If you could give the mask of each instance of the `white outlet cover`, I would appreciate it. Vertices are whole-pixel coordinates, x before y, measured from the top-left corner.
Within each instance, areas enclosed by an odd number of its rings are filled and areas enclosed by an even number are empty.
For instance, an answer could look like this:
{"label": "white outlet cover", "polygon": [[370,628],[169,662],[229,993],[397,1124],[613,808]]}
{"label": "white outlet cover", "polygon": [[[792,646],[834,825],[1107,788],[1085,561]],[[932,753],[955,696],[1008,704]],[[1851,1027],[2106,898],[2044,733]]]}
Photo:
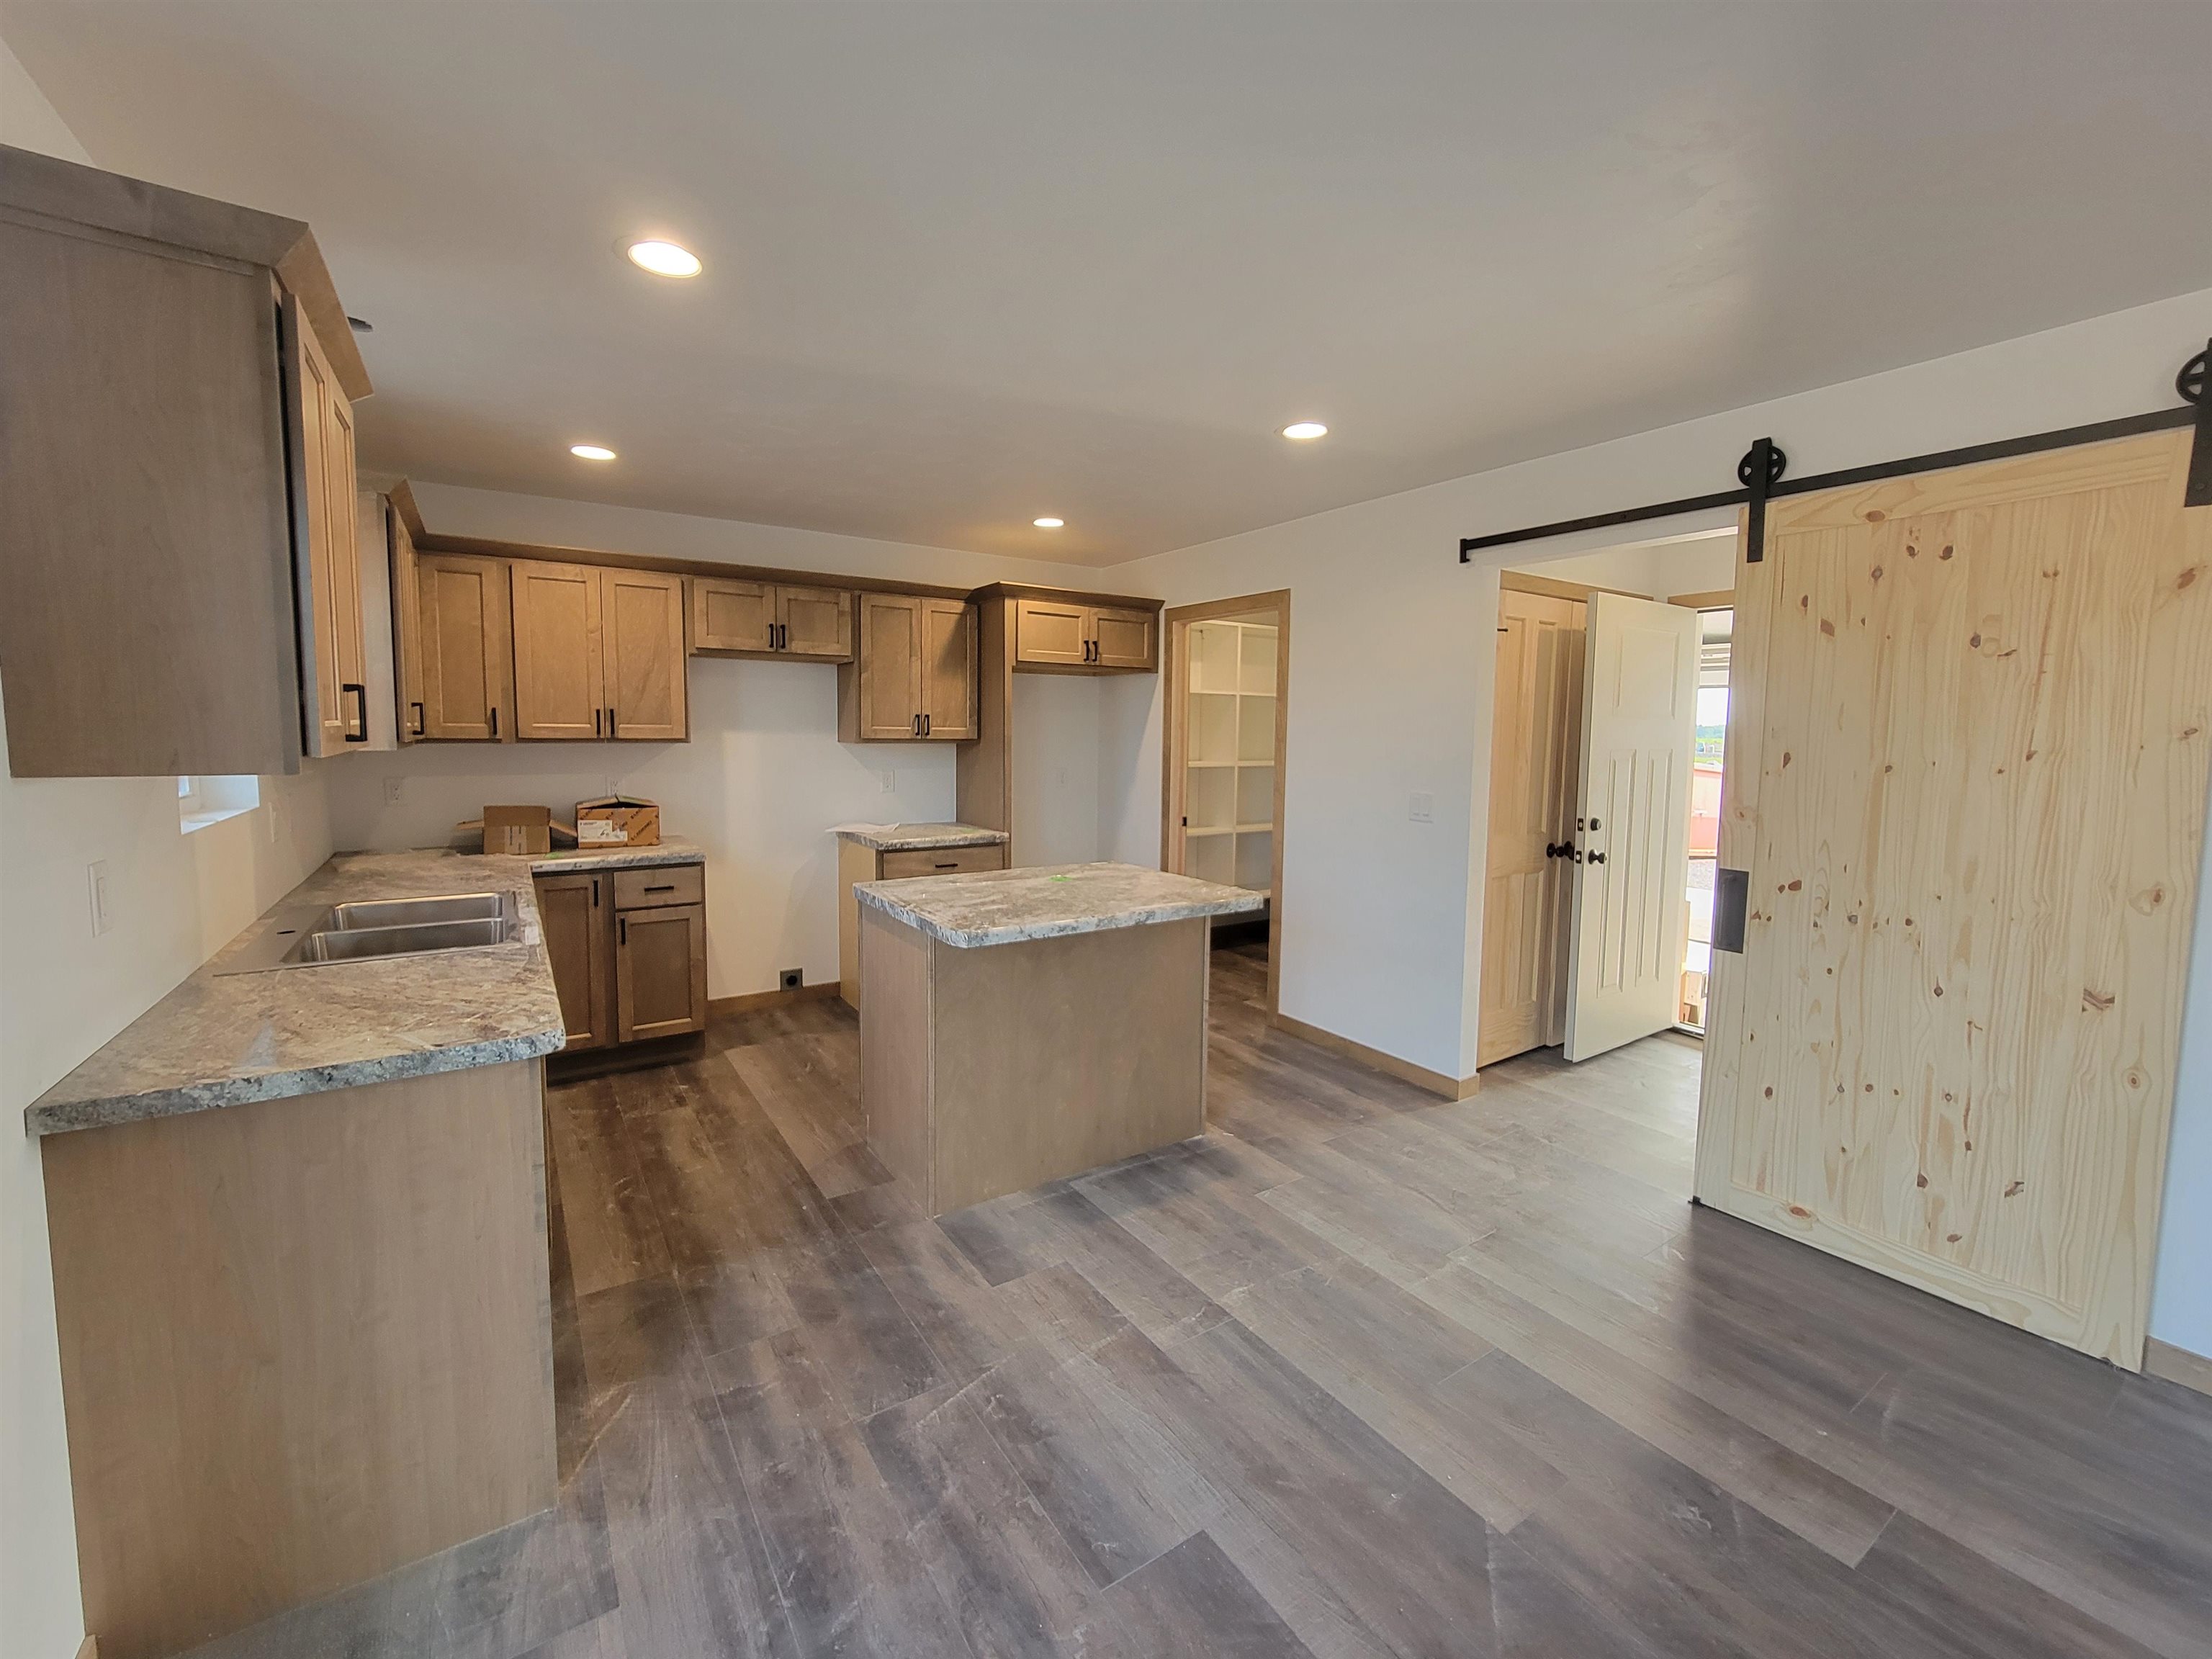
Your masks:
{"label": "white outlet cover", "polygon": [[386,778],[385,784],[385,799],[387,804],[398,804],[403,799],[405,779],[398,775]]}
{"label": "white outlet cover", "polygon": [[1432,793],[1426,792],[1413,792],[1409,798],[1409,819],[1417,823],[1433,823],[1434,800]]}
{"label": "white outlet cover", "polygon": [[880,788],[883,793],[894,793],[896,788],[896,770],[887,770],[879,772]]}

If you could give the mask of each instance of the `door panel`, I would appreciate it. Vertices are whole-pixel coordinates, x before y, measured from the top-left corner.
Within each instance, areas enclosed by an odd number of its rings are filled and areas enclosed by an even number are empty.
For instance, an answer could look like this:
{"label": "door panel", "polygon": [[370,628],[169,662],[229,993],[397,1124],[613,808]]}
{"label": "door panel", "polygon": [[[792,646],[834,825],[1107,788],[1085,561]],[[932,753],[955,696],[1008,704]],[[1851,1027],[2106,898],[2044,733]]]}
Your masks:
{"label": "door panel", "polygon": [[1093,612],[1092,636],[1096,646],[1096,666],[1155,672],[1158,666],[1157,617],[1152,612],[1100,608]]}
{"label": "door panel", "polygon": [[858,739],[899,739],[918,736],[915,716],[921,712],[921,600],[912,596],[865,593],[860,596],[860,652],[854,672],[858,674]]}
{"label": "door panel", "polygon": [[304,497],[303,526],[307,544],[307,592],[302,631],[309,661],[303,665],[311,703],[304,732],[308,753],[319,757],[333,756],[344,749],[345,720],[340,683],[337,550],[333,523],[331,403],[342,393],[304,316],[295,306],[289,311],[294,330],[293,369],[298,398],[301,444],[297,474]]}
{"label": "door panel", "polygon": [[783,634],[778,649],[790,654],[828,661],[850,661],[854,653],[853,594],[848,592],[805,587],[779,586],[776,591],[775,615]]}
{"label": "door panel", "polygon": [[1683,946],[1690,757],[1694,738],[1698,613],[1683,607],[1599,592],[1587,601],[1583,731],[1572,894],[1565,1057],[1578,1061],[1672,1025],[1676,1018]]}
{"label": "door panel", "polygon": [[2212,513],[2181,507],[2189,438],[2177,432],[1894,480],[1775,503],[1761,563],[1740,565],[1720,862],[1749,872],[1742,955],[1717,953],[1698,1143],[1697,1190],[1703,1201],[2131,1370],[2140,1365],[2203,836],[2212,686]]}
{"label": "door panel", "polygon": [[627,1042],[705,1030],[707,1018],[703,905],[621,911],[617,917],[617,1041]]}
{"label": "door panel", "polygon": [[613,1040],[611,985],[611,877],[579,872],[536,878],[535,890],[547,952],[556,984],[569,1050],[605,1046]]}
{"label": "door panel", "polygon": [[933,739],[958,740],[975,737],[977,689],[975,610],[960,601],[928,599],[922,601],[921,619],[924,647],[921,710],[927,717],[924,735]]}
{"label": "door panel", "polygon": [[599,571],[608,737],[626,740],[680,741],[688,738],[683,578],[675,574],[611,569]]}
{"label": "door panel", "polygon": [[1583,606],[1579,601],[1507,590],[1501,594],[1492,760],[1487,868],[1482,922],[1482,996],[1477,1065],[1485,1065],[1562,1038],[1567,951],[1567,863],[1546,849],[1571,842],[1579,750]]}
{"label": "door panel", "polygon": [[771,628],[776,618],[776,588],[764,581],[699,577],[693,579],[693,647],[698,650],[765,652],[771,650]]}
{"label": "door panel", "polygon": [[403,514],[387,502],[385,514],[391,582],[391,610],[393,619],[396,728],[399,744],[405,746],[427,735],[427,707],[423,689],[418,557]]}
{"label": "door panel", "polygon": [[602,670],[601,573],[592,567],[519,560],[513,567],[513,609],[518,736],[526,738],[586,739],[603,736],[607,700]]}
{"label": "door panel", "polygon": [[513,734],[508,567],[501,561],[465,556],[425,554],[416,558],[416,643],[424,738],[449,740],[497,740]]}
{"label": "door panel", "polygon": [[366,641],[360,551],[355,425],[350,404],[331,373],[325,385],[324,459],[331,556],[333,650],[339,686],[340,745],[364,746],[368,741],[367,697]]}
{"label": "door panel", "polygon": [[1027,664],[1086,665],[1090,635],[1088,611],[1082,605],[1024,599],[1016,600],[1016,661]]}

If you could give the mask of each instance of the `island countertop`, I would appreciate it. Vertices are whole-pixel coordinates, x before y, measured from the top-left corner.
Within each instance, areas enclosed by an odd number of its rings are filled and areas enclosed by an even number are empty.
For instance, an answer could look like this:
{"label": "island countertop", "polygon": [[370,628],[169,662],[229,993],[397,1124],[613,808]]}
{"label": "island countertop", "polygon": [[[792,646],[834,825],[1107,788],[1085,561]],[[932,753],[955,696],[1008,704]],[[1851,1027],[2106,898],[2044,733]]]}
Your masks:
{"label": "island countertop", "polygon": [[[534,899],[533,872],[579,867],[618,869],[702,861],[700,848],[673,840],[653,847],[586,849],[538,857],[473,854],[450,850],[337,854],[154,1006],[25,1109],[27,1131],[39,1136],[542,1056],[563,1046],[564,1027]],[[356,900],[434,896],[461,890],[514,894],[518,937],[503,944],[456,951],[228,974],[224,969],[283,912]]]}
{"label": "island countertop", "polygon": [[1258,910],[1267,902],[1262,893],[1125,864],[1101,863],[951,874],[858,884],[854,890],[860,902],[956,948],[972,948]]}
{"label": "island countertop", "polygon": [[929,850],[945,848],[1003,844],[1011,839],[1007,832],[957,823],[856,823],[833,826],[833,835],[874,851]]}

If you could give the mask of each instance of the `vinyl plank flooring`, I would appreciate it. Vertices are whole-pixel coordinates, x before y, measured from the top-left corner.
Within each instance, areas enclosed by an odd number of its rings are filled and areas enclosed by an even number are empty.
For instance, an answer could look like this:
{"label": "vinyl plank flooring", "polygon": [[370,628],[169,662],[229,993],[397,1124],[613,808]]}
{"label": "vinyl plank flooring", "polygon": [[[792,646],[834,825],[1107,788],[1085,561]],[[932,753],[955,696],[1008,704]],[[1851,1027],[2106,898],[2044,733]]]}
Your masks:
{"label": "vinyl plank flooring", "polygon": [[2094,1363],[1686,1201],[1700,1053],[1662,1036],[1571,1066],[1542,1049],[1486,1069],[1477,1095],[1449,1103],[1267,1024],[1264,949],[1214,952],[1207,1136],[932,1221],[866,1149],[858,1092],[858,1022],[840,1003],[807,1000],[713,1021],[704,1056],[547,1091],[548,1218],[562,1497],[556,1509],[203,1650],[198,1659],[686,1659],[700,1656],[1236,1656],[1462,1659],[2204,1659],[2212,1655],[2212,1401]]}

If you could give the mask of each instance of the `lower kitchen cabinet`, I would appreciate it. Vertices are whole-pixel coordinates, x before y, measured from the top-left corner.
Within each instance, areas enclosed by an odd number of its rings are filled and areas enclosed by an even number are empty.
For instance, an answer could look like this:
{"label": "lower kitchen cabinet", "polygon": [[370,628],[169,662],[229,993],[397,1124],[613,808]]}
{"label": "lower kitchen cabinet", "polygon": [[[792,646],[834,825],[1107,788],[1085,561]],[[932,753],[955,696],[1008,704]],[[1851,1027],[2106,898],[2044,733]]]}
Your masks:
{"label": "lower kitchen cabinet", "polygon": [[579,869],[539,874],[535,882],[538,908],[567,1034],[566,1052],[600,1048],[702,1031],[708,1020],[702,865],[692,864],[617,871]]}
{"label": "lower kitchen cabinet", "polygon": [[848,836],[841,836],[838,872],[840,997],[856,1011],[860,1006],[860,990],[859,903],[853,889],[860,883],[1000,870],[1007,867],[1008,848],[1004,842],[991,844],[888,848],[872,847]]}

